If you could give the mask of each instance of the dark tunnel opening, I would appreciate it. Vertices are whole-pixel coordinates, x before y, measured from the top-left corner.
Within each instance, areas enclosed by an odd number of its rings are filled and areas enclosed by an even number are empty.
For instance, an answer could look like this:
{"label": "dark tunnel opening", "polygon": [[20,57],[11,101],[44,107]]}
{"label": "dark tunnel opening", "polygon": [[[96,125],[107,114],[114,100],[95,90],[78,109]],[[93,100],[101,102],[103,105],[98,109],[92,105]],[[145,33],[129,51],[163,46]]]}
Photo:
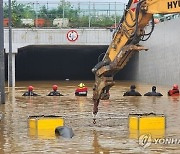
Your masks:
{"label": "dark tunnel opening", "polygon": [[[18,54],[16,56],[16,80],[63,80],[67,79],[74,80],[94,80],[94,75],[91,70],[98,62],[98,58],[101,60],[103,57],[102,53],[105,53],[108,47],[109,46],[28,46],[18,50]],[[132,75],[128,75],[133,73],[133,70],[129,71],[127,70],[132,69],[131,64],[128,64],[125,68],[125,70],[120,71],[115,77],[115,79],[119,79],[123,80],[124,79],[129,80]]]}
{"label": "dark tunnel opening", "polygon": [[75,80],[89,80],[94,79],[94,75],[91,71],[92,68],[97,64],[99,55],[107,50],[107,46],[30,46],[20,49],[16,57],[16,80],[62,80],[66,79]]}

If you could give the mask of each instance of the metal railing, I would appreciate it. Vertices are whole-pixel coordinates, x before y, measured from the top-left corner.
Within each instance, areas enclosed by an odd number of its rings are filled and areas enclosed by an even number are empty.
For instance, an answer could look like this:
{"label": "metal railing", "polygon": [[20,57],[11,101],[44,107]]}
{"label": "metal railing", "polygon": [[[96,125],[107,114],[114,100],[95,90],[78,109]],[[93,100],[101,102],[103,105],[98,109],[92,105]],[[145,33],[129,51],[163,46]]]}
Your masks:
{"label": "metal railing", "polygon": [[169,14],[162,16],[164,17],[159,18],[159,21],[162,22],[173,19],[180,18],[180,14],[176,13],[178,14]]}
{"label": "metal railing", "polygon": [[[29,15],[31,11],[31,15],[25,17],[24,12],[18,12],[17,6],[12,6],[13,13],[14,12],[16,12],[16,16],[18,13],[17,19],[19,20],[19,24],[15,23],[12,25],[15,27],[27,26],[38,27],[61,27],[59,28],[68,27],[100,27],[114,25],[119,21],[124,11],[125,6],[126,4],[122,2],[90,2],[92,1],[86,2],[82,1],[78,2],[72,2],[74,1],[69,2],[64,0],[59,1],[61,2],[53,1],[21,1],[17,1],[18,4],[22,4],[22,7],[30,9],[29,10]],[[40,24],[37,23],[37,20],[41,19],[45,19],[44,23]],[[55,19],[59,19],[59,25],[53,23]],[[4,6],[5,8],[8,4],[8,0],[4,0]],[[25,25],[25,19],[29,20],[29,26],[27,20]],[[31,25],[30,22],[30,18],[31,20]]]}

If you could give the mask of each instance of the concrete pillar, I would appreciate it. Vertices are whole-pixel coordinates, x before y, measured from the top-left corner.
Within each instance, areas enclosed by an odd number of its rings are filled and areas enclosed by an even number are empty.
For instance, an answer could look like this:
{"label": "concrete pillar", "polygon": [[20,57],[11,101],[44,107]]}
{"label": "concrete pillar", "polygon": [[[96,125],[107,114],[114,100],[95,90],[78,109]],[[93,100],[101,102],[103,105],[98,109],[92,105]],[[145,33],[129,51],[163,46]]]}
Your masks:
{"label": "concrete pillar", "polygon": [[4,35],[3,20],[3,0],[1,0],[0,3],[0,104],[4,104],[5,102],[5,75],[4,60]]}
{"label": "concrete pillar", "polygon": [[8,67],[9,65],[8,70],[8,86],[11,87],[15,87],[15,53],[12,53],[12,59],[10,59],[10,55],[8,53]]}

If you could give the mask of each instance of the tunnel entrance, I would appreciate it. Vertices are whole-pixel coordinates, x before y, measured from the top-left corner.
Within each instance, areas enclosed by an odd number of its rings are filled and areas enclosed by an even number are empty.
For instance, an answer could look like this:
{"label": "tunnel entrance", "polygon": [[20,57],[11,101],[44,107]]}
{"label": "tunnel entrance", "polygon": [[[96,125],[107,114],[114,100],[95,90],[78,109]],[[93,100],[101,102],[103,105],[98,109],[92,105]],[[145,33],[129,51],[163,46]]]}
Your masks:
{"label": "tunnel entrance", "polygon": [[[22,48],[18,50],[18,54],[16,56],[16,80],[63,80],[67,79],[74,80],[94,80],[94,74],[90,70],[98,63],[98,59],[102,61],[103,55],[107,50],[108,46],[92,46],[29,46]],[[137,66],[137,56],[133,56],[123,70],[120,71],[115,77],[115,79],[122,80],[129,80],[134,79],[134,74],[136,73],[135,66]]]}
{"label": "tunnel entrance", "polygon": [[66,79],[75,80],[90,80],[94,79],[94,75],[91,71],[92,68],[97,64],[99,55],[100,55],[104,52],[106,52],[108,46],[30,46],[19,49],[18,53],[16,56],[16,80],[62,80]]}

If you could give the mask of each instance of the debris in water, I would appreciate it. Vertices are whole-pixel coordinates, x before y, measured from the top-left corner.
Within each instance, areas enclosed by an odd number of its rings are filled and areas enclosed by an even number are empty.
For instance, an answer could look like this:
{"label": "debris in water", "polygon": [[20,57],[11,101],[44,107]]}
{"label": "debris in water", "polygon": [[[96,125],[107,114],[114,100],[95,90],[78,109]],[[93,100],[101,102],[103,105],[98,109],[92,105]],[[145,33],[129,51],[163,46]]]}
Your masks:
{"label": "debris in water", "polygon": [[65,126],[59,126],[61,127],[57,127],[55,130],[55,134],[61,136],[65,138],[72,138],[74,135],[72,128]]}

